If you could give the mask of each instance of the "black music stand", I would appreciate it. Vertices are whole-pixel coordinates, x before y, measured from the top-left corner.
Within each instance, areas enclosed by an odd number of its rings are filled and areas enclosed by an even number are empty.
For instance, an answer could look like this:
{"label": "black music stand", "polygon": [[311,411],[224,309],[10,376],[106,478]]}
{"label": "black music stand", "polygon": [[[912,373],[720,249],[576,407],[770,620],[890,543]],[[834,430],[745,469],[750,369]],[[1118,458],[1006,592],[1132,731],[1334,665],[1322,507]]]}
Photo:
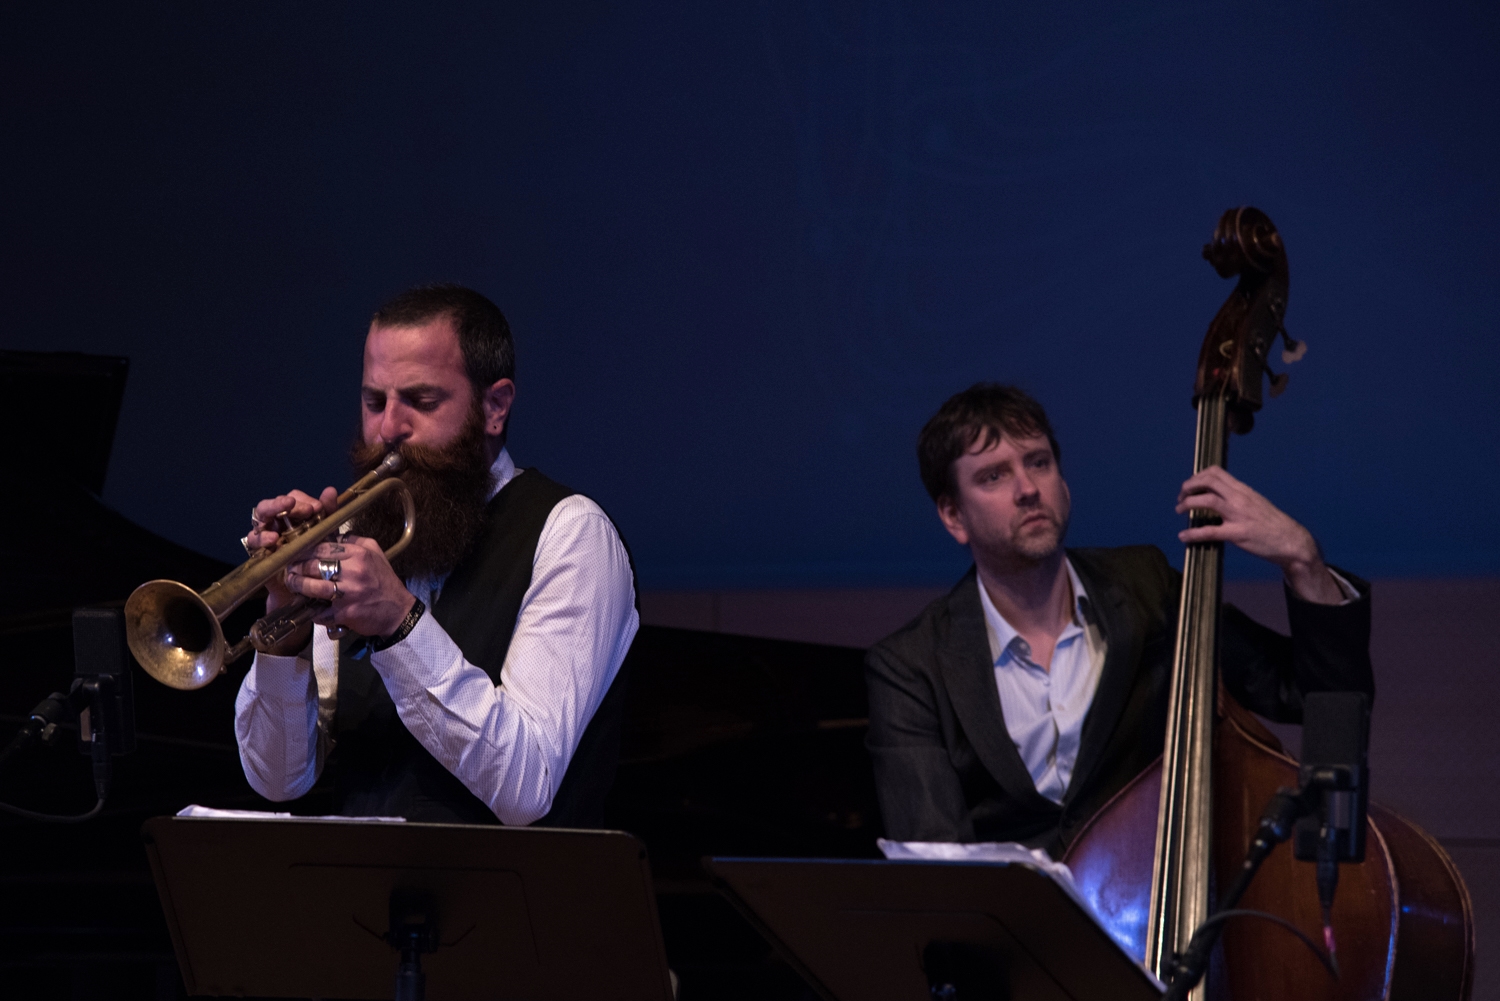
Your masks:
{"label": "black music stand", "polygon": [[420,957],[430,1001],[549,998],[558,1001],[671,1001],[672,994],[646,852],[634,837],[618,832],[328,820],[160,818],[148,820],[142,832],[188,994],[318,998],[391,998],[401,956],[383,937],[397,920],[414,922],[406,945],[419,948],[428,935],[438,947]]}
{"label": "black music stand", "polygon": [[977,862],[714,859],[704,862],[720,889],[827,1001],[973,1001],[978,998],[1012,1001],[1158,1001],[1163,991],[1085,909],[1045,873],[1026,865]]}

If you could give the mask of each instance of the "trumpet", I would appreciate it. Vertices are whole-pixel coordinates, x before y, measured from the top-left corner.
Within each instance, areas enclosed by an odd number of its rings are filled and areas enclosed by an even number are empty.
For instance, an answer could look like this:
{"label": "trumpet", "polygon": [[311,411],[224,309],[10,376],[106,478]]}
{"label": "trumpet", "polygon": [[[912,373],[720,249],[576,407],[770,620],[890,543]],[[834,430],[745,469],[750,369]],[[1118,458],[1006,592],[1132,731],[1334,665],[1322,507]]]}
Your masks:
{"label": "trumpet", "polygon": [[224,577],[200,593],[176,581],[156,580],[144,583],[132,593],[125,607],[127,639],[131,652],[149,675],[170,687],[191,691],[206,685],[252,648],[265,653],[309,622],[331,602],[303,597],[256,621],[243,639],[229,647],[220,623],[267,582],[389,492],[397,493],[405,510],[402,536],[384,552],[391,559],[409,544],[415,525],[415,510],[410,492],[398,477],[404,460],[393,450],[377,466],[338,497],[337,509],[286,530],[273,548],[259,550]]}

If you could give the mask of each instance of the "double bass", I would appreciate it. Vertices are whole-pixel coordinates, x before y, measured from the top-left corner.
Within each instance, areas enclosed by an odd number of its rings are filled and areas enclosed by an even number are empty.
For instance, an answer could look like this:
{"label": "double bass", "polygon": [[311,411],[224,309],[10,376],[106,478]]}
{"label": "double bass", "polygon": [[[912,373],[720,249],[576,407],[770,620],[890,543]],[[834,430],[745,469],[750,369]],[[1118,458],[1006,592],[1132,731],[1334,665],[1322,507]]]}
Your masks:
{"label": "double bass", "polygon": [[[1163,756],[1108,801],[1072,842],[1063,860],[1115,938],[1166,981],[1198,925],[1211,913],[1215,888],[1229,885],[1249,849],[1261,808],[1280,788],[1297,786],[1298,766],[1273,735],[1218,684],[1218,632],[1222,595],[1223,543],[1190,543],[1186,550]],[[1229,920],[1207,977],[1190,995],[1197,1001],[1296,999],[1468,1001],[1473,979],[1473,912],[1462,878],[1440,845],[1417,826],[1372,801],[1368,812],[1365,861],[1342,866],[1330,924],[1337,937],[1337,965],[1332,967],[1279,922],[1250,915]],[[1193,400],[1198,415],[1193,472],[1227,464],[1229,434],[1250,432],[1267,375],[1273,398],[1286,387],[1286,374],[1273,374],[1266,362],[1276,336],[1284,338],[1283,361],[1296,361],[1306,349],[1286,333],[1284,322],[1289,276],[1282,238],[1266,214],[1248,206],[1225,212],[1203,253],[1221,277],[1240,280],[1215,317],[1200,351]],[[1236,907],[1290,923],[1309,940],[1323,941],[1323,920],[1312,863],[1296,861],[1289,843],[1275,848]],[[1191,524],[1207,524],[1212,512],[1194,512]]]}

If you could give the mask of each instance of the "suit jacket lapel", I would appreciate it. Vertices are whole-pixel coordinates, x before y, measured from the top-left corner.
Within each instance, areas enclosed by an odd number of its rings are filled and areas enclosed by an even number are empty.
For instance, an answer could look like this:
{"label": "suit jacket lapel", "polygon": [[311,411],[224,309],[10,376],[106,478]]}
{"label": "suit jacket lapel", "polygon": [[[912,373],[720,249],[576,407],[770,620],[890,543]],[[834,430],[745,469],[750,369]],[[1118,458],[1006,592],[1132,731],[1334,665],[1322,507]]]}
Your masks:
{"label": "suit jacket lapel", "polygon": [[1130,616],[1125,593],[1114,582],[1102,577],[1088,561],[1074,557],[1072,563],[1082,583],[1106,646],[1106,656],[1094,697],[1084,722],[1078,754],[1064,802],[1071,801],[1077,792],[1085,787],[1090,776],[1099,764],[1103,753],[1118,724],[1134,681],[1134,668],[1139,659],[1143,638],[1140,624]]}
{"label": "suit jacket lapel", "polygon": [[976,570],[972,569],[949,595],[949,629],[944,643],[938,652],[940,669],[956,715],[982,763],[994,778],[1015,801],[1038,807],[1055,805],[1040,795],[1006,727],[989,651],[989,646],[978,589]]}

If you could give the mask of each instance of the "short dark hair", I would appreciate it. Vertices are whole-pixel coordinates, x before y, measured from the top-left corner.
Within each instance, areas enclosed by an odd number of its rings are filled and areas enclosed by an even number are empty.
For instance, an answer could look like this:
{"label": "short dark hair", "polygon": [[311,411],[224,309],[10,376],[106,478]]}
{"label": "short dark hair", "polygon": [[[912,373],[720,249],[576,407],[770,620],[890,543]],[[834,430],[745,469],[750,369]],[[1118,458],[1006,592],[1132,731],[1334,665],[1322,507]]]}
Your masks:
{"label": "short dark hair", "polygon": [[917,447],[919,470],[924,486],[935,502],[954,494],[957,486],[953,474],[953,466],[957,459],[972,450],[982,437],[979,450],[988,449],[1004,435],[1016,438],[1046,436],[1056,462],[1061,463],[1060,448],[1042,406],[1025,392],[1014,386],[980,382],[950,397],[919,433]]}
{"label": "short dark hair", "polygon": [[515,369],[514,345],[507,319],[496,305],[478,292],[458,284],[436,283],[411,288],[392,298],[378,309],[372,319],[373,325],[385,327],[406,327],[419,326],[443,316],[449,317],[454,325],[468,378],[475,390],[476,398],[500,379],[514,379]]}

